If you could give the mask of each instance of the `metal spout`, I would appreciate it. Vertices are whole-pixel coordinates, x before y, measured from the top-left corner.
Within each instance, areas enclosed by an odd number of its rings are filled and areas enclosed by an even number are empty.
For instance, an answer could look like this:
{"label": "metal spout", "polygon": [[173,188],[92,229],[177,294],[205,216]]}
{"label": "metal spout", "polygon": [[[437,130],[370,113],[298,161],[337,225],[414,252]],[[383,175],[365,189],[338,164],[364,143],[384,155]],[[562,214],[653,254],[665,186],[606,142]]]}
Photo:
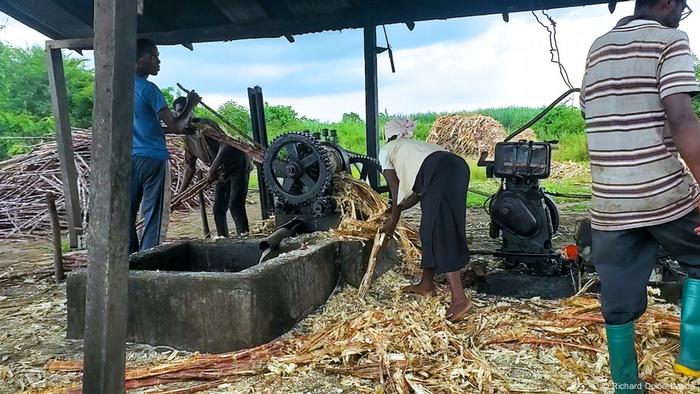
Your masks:
{"label": "metal spout", "polygon": [[282,241],[287,238],[294,236],[303,230],[304,221],[300,219],[294,219],[289,222],[281,226],[259,243],[259,251],[272,251],[278,249]]}

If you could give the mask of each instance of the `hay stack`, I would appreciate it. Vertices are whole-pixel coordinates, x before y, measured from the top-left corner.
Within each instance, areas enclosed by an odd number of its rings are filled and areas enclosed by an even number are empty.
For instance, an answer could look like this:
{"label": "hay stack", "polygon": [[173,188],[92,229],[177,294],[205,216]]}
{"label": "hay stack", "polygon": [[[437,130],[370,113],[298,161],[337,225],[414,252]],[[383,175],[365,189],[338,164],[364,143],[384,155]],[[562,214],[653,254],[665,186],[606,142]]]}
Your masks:
{"label": "hay stack", "polygon": [[[482,151],[489,151],[489,157],[493,157],[495,144],[504,140],[508,134],[503,125],[491,117],[479,114],[475,115],[460,115],[454,114],[440,117],[436,120],[427,138],[427,142],[434,143],[467,159],[478,159]],[[537,140],[533,129],[527,129],[517,136],[516,140]]]}

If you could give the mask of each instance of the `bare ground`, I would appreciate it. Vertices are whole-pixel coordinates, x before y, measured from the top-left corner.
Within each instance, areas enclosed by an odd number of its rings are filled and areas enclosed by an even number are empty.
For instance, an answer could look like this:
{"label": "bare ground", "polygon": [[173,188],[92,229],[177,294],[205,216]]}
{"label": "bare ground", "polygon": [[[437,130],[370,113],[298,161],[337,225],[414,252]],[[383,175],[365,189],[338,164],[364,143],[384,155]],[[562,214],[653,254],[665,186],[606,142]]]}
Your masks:
{"label": "bare ground", "polygon": [[[51,386],[74,382],[78,376],[74,374],[47,373],[44,368],[48,361],[57,359],[73,360],[82,358],[82,341],[65,339],[66,317],[65,284],[55,284],[51,277],[50,242],[44,238],[5,240],[0,246],[0,349],[0,392],[35,391]],[[358,386],[357,379],[344,378],[311,371],[304,380],[286,380],[276,376],[263,376],[243,378],[234,384],[221,386],[217,391],[256,392],[355,392]],[[127,344],[127,363],[131,366],[156,363],[181,356],[185,353],[171,348],[132,344]],[[498,242],[488,237],[488,218],[484,210],[468,210],[468,234],[470,247],[482,249],[498,247]],[[172,240],[201,237],[202,227],[199,211],[182,213],[173,213],[168,236]],[[563,213],[560,234],[554,243],[560,245],[571,241],[575,223],[582,215],[577,213]],[[249,201],[248,212],[252,227],[260,221],[259,207],[255,194]],[[406,214],[412,223],[419,223],[420,211],[415,209]],[[365,382],[361,385],[366,389],[376,383]],[[214,228],[213,219],[209,216],[210,228]],[[489,258],[479,256],[476,261]]]}

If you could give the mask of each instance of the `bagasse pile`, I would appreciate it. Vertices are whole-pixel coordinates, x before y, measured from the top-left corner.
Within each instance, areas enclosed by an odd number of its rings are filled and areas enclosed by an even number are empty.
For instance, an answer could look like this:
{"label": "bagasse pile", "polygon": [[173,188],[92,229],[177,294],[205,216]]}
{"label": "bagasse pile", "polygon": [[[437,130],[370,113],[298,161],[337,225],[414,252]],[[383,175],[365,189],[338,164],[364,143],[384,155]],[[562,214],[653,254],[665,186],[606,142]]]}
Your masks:
{"label": "bagasse pile", "polygon": [[[427,138],[427,142],[438,144],[448,150],[468,159],[478,159],[482,151],[489,151],[489,157],[493,157],[495,144],[504,140],[508,134],[502,124],[489,116],[481,115],[460,115],[454,114],[440,117],[435,121]],[[516,137],[516,139],[537,140],[534,131],[527,129]]]}
{"label": "bagasse pile", "polygon": [[[6,161],[0,163],[0,237],[21,236],[46,234],[50,229],[46,199],[46,192],[52,192],[56,197],[56,203],[62,227],[66,228],[65,205],[60,165],[55,141],[38,145],[31,153],[16,156]],[[84,224],[88,210],[91,134],[89,130],[73,129],[72,136],[79,194]],[[185,166],[183,149],[179,137],[167,137],[168,150],[171,154],[170,163],[172,178],[171,188],[173,200],[177,199],[176,193],[184,177]],[[183,209],[191,209],[189,202],[196,194],[189,194],[179,207]],[[205,195],[208,201],[212,201],[211,193],[208,189]],[[206,173],[206,167],[199,161],[199,169]],[[128,179],[123,186],[128,187]]]}
{"label": "bagasse pile", "polygon": [[[561,392],[585,393],[609,391],[604,327],[596,298],[584,295],[561,301],[518,300],[472,295],[475,305],[474,313],[464,321],[455,324],[445,321],[444,315],[449,296],[444,288],[438,297],[423,298],[400,294],[398,288],[408,280],[394,270],[379,278],[367,299],[359,299],[356,289],[346,288],[329,300],[323,311],[305,320],[298,331],[280,340],[251,349],[216,355],[194,355],[148,367],[129,368],[127,372],[127,388],[153,389],[149,392],[172,393],[197,392],[226,386],[227,391],[304,392],[321,376],[339,376],[344,392],[430,393]],[[653,303],[637,325],[641,375],[646,381],[661,387],[685,387],[685,392],[700,392],[700,383],[674,374],[670,367],[677,349],[679,324],[675,306]],[[82,370],[81,362],[55,361],[46,366],[49,371],[78,372]],[[78,387],[75,383],[46,391],[55,392]],[[670,389],[655,392],[680,392]]]}
{"label": "bagasse pile", "polygon": [[[519,300],[470,294],[475,306],[472,314],[460,323],[449,323],[444,317],[450,296],[447,287],[440,286],[439,296],[426,298],[402,294],[400,288],[416,278],[419,252],[416,229],[402,222],[397,233],[404,256],[404,264],[378,278],[367,297],[359,297],[356,289],[348,287],[331,297],[321,310],[303,321],[297,329],[277,340],[255,348],[217,355],[192,355],[144,367],[132,367],[127,369],[127,388],[161,393],[226,392],[272,392],[456,393],[555,392],[592,393],[610,390],[604,328],[597,297],[582,295],[565,300],[547,301],[537,299]],[[687,392],[700,392],[700,383],[674,374],[670,367],[678,347],[679,320],[677,308],[652,298],[649,309],[637,325],[641,373],[645,380],[660,387],[685,387]],[[336,235],[371,239],[383,221],[386,203],[362,182],[345,180],[334,193],[345,218]],[[62,374],[65,384],[47,389],[43,392],[64,392],[78,389],[82,364],[77,361],[56,360],[46,366],[47,373]],[[656,392],[678,392],[671,389]]]}

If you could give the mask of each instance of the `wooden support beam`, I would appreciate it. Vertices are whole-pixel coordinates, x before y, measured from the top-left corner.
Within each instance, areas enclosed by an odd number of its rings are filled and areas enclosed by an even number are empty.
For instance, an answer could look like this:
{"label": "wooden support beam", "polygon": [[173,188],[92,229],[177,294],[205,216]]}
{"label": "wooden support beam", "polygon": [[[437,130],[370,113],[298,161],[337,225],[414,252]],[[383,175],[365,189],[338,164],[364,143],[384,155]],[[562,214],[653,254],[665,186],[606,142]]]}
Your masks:
{"label": "wooden support beam", "polygon": [[61,234],[61,230],[60,223],[53,193],[47,191],[46,196],[48,211],[51,224],[52,235],[53,255],[54,275],[56,283],[64,282],[65,276],[63,269],[62,253]]}
{"label": "wooden support beam", "polygon": [[86,302],[86,325],[84,339],[84,376],[82,393],[125,393],[125,348],[128,294],[128,244],[129,192],[128,187],[131,171],[130,162],[132,139],[134,76],[137,30],[137,0],[94,0],[95,47],[95,94],[90,193],[90,236],[91,243],[88,256],[88,272]]}
{"label": "wooden support beam", "polygon": [[[364,27],[364,50],[365,72],[366,118],[366,155],[377,158],[379,149],[378,116],[378,88],[377,65],[376,42],[376,26],[372,25]],[[375,171],[371,171],[368,178],[372,187],[376,188],[378,185],[378,175]]]}
{"label": "wooden support beam", "polygon": [[82,234],[82,215],[78,191],[77,174],[71,134],[68,95],[65,78],[62,54],[60,49],[47,49],[46,58],[53,112],[55,121],[57,148],[60,163],[68,228],[69,240],[71,248],[78,248],[78,234]]}

